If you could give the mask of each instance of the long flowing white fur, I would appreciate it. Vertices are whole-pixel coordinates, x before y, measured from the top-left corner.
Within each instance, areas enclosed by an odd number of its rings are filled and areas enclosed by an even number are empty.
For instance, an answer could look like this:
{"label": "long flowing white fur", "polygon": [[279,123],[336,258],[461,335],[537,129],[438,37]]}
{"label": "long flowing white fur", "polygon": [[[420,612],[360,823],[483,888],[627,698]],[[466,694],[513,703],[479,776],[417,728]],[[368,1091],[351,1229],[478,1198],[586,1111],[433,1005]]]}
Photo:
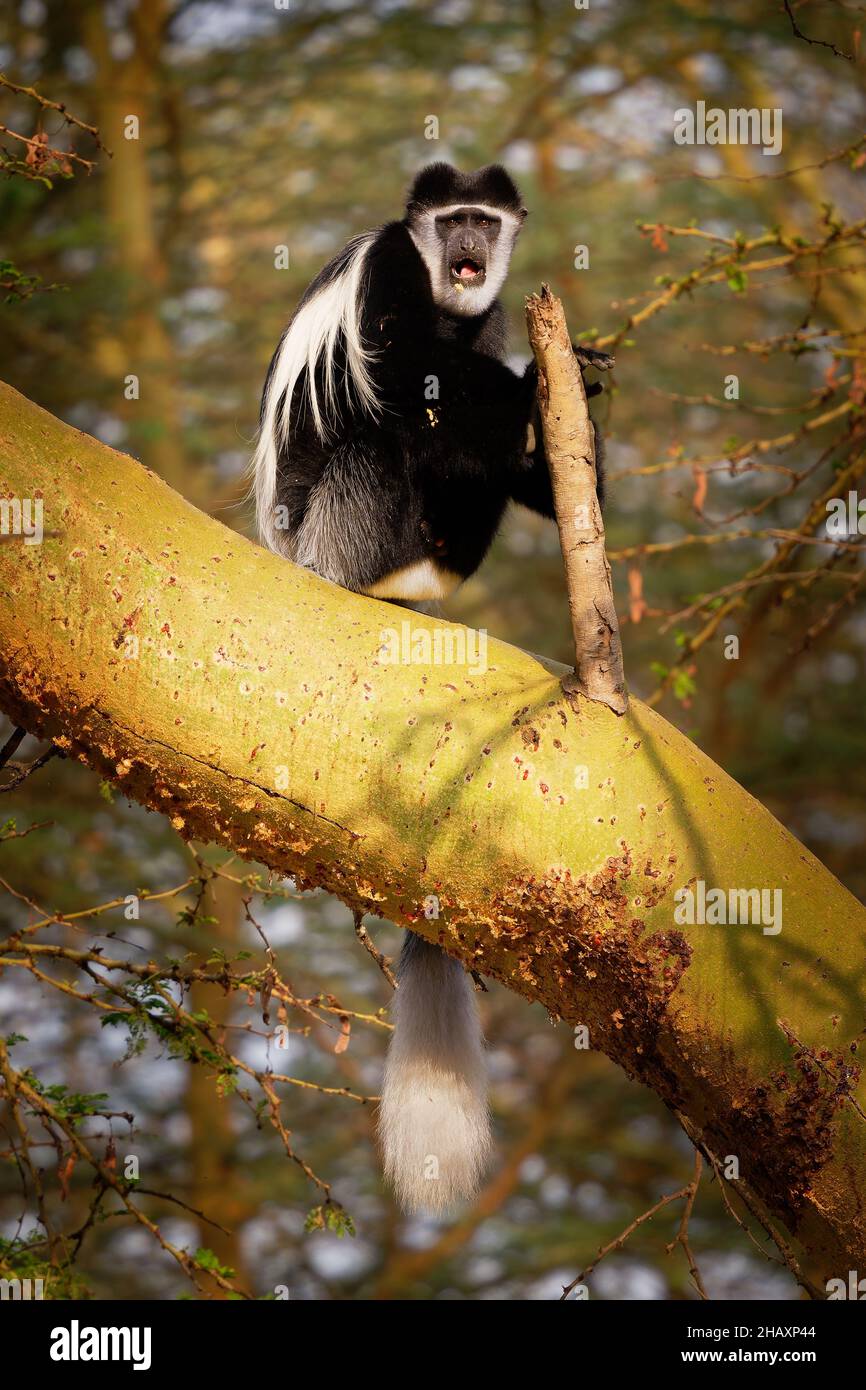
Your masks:
{"label": "long flowing white fur", "polygon": [[398,967],[398,987],[394,1004],[395,1029],[388,1051],[378,1123],[386,1173],[402,1205],[409,1210],[444,1211],[461,1198],[474,1196],[488,1161],[491,1144],[484,1042],[473,988],[464,968],[439,948],[408,932]]}
{"label": "long flowing white fur", "polygon": [[[374,231],[356,238],[346,268],[330,283],[324,286],[297,312],[282,339],[268,383],[258,440],[252,464],[257,526],[261,539],[276,553],[289,553],[288,531],[277,526],[275,513],[279,451],[289,436],[290,412],[296,385],[305,372],[305,396],[321,440],[326,441],[338,418],[335,353],[342,336],[346,359],[346,369],[361,408],[375,417],[380,408],[369,367],[371,352],[364,346],[360,324],[360,309],[363,293],[366,255],[376,236]],[[323,400],[319,399],[315,368],[323,366]]]}

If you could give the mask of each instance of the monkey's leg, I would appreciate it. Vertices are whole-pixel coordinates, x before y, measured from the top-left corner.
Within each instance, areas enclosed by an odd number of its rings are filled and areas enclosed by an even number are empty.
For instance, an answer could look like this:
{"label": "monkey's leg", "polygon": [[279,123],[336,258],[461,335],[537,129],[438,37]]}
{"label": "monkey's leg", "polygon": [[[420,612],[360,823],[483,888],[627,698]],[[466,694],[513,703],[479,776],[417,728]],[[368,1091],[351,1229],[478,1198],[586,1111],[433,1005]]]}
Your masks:
{"label": "monkey's leg", "polygon": [[384,475],[381,451],[356,443],[341,445],[333,450],[307,498],[303,516],[294,538],[293,557],[297,563],[346,588],[360,593],[392,566],[396,516],[406,512],[406,504]]}

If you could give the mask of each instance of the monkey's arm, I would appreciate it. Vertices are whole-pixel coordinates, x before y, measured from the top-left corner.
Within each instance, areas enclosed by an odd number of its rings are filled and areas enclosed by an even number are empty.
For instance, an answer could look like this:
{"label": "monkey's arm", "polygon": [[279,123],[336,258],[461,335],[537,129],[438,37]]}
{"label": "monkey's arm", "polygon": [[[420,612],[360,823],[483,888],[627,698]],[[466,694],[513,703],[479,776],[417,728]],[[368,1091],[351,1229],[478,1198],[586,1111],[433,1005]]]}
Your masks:
{"label": "monkey's arm", "polygon": [[[555,507],[549,470],[541,429],[540,420],[536,414],[530,427],[532,433],[529,441],[535,445],[533,451],[527,453],[514,473],[510,494],[513,500],[524,505],[546,517],[555,519]],[[596,489],[600,504],[604,506],[605,490],[604,439],[597,425],[593,420],[595,440]]]}
{"label": "monkey's arm", "polygon": [[[510,495],[512,499],[547,517],[555,519],[555,507],[538,406],[533,394],[532,412],[528,427],[526,452],[514,472]],[[596,422],[592,420],[595,442],[596,489],[600,504],[604,506],[605,494],[604,439]],[[591,365],[600,370],[608,370],[615,360],[609,355],[571,344],[582,370]],[[596,382],[585,386],[587,398],[592,398],[604,390],[602,383]],[[531,361],[526,370],[524,380],[537,384],[537,366]]]}

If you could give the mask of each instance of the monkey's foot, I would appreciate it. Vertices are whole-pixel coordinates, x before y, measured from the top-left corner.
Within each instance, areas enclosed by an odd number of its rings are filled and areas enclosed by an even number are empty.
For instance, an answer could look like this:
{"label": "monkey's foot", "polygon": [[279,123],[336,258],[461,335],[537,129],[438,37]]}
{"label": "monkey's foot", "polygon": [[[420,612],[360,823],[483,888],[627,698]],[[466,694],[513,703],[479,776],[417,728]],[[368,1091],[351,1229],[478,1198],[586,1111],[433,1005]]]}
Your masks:
{"label": "monkey's foot", "polygon": [[600,371],[610,370],[615,364],[615,357],[610,354],[592,349],[579,345],[572,344],[574,354],[581,368],[592,367]]}

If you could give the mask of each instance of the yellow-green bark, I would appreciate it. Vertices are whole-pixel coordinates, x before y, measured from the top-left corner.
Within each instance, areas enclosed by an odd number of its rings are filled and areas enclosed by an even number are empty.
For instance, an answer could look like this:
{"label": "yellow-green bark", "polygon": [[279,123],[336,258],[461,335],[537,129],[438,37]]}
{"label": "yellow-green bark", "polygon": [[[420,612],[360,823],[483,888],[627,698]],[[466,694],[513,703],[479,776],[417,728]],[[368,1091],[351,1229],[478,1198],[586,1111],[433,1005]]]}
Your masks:
{"label": "yellow-green bark", "polygon": [[[738,1157],[744,1194],[803,1247],[817,1283],[866,1267],[866,1089],[858,1061],[866,1044],[863,981],[866,912],[793,836],[674,727],[635,699],[622,717],[594,702],[567,703],[557,675],[523,651],[491,640],[484,673],[456,665],[387,664],[382,633],[408,620],[414,632],[434,632],[436,622],[341,590],[255,547],[197,511],[142,466],[67,427],[5,387],[0,387],[0,495],[44,499],[44,543],[0,543],[0,705],[11,717],[114,780],[128,795],[167,814],[183,835],[212,839],[418,931],[569,1022],[589,1025],[590,1041],[659,1093],[717,1158]],[[696,878],[720,888],[783,888],[783,931],[770,937],[757,926],[675,926],[673,893]],[[438,919],[424,917],[422,905],[434,893],[442,905]]]}

